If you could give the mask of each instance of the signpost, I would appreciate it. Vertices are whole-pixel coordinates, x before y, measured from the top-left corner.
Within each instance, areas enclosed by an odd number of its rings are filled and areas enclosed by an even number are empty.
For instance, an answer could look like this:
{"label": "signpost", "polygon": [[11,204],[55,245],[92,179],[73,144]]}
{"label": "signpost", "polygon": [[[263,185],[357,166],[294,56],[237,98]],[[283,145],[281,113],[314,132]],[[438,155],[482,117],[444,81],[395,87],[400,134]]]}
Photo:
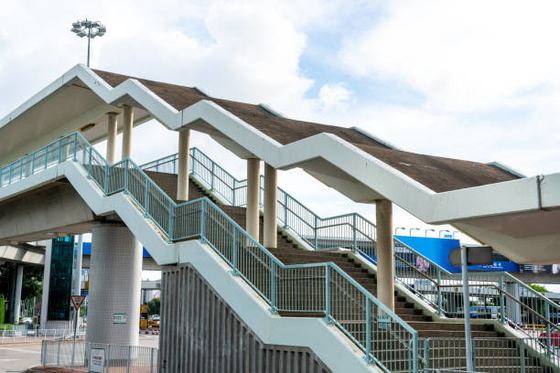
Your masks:
{"label": "signpost", "polygon": [[78,322],[79,310],[85,299],[85,296],[81,295],[71,295],[70,298],[72,304],[75,310],[74,315],[75,313],[74,328],[73,344],[72,359],[72,370],[74,366],[76,339],[78,326]]}
{"label": "signpost", "polygon": [[462,245],[461,248],[452,249],[449,255],[449,260],[453,266],[457,266],[461,265],[462,269],[463,295],[463,311],[465,322],[465,338],[466,358],[467,372],[474,372],[474,364],[472,350],[472,343],[470,323],[470,305],[469,298],[468,275],[468,265],[485,265],[492,264],[492,248],[488,246],[470,246]]}

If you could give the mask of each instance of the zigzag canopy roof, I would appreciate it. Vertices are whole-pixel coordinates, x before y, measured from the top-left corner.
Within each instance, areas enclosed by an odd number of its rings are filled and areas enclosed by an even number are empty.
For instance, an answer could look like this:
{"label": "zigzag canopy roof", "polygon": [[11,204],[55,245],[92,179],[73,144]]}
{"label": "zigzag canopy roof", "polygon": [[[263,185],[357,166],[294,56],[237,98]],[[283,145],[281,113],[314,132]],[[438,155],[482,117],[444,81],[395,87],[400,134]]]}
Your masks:
{"label": "zigzag canopy roof", "polygon": [[321,133],[330,133],[335,135],[391,166],[436,192],[441,192],[518,179],[516,175],[493,165],[428,155],[419,154],[393,149],[354,129],[283,118],[273,114],[261,106],[210,97],[195,88],[143,79],[99,70],[92,70],[113,88],[131,78],[136,79],[155,94],[177,110],[182,110],[202,100],[210,100],[227,110],[264,134],[284,145]]}

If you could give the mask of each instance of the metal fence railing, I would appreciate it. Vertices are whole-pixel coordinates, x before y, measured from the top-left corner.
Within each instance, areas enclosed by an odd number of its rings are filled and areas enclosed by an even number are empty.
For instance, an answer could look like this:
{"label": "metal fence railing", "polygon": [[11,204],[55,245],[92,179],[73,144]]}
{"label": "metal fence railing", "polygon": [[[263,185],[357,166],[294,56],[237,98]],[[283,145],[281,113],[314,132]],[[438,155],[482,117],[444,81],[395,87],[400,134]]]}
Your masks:
{"label": "metal fence railing", "polygon": [[98,344],[79,341],[75,342],[59,340],[57,341],[44,341],[42,345],[41,356],[41,365],[46,368],[67,369],[75,371],[89,372],[94,371],[106,373],[156,373],[158,370],[158,349],[150,347],[107,344]]}
{"label": "metal fence railing", "polygon": [[[46,340],[52,340],[73,338],[74,334],[72,329],[29,329],[18,328],[14,329],[10,329],[0,330],[0,344],[29,343],[35,343]],[[85,330],[80,330],[77,334],[78,339],[85,337]]]}
{"label": "metal fence railing", "polygon": [[[508,273],[490,272],[470,273],[469,288],[472,306],[469,311],[472,317],[497,319],[523,332],[528,337],[542,336],[550,341],[550,348],[559,331],[556,326],[560,321],[560,306],[537,292]],[[347,248],[359,252],[376,263],[375,242],[375,225],[358,214],[354,213],[327,218],[320,217],[285,191],[278,187],[277,200],[278,220],[316,250],[335,248]],[[441,315],[455,318],[464,316],[460,274],[453,274],[395,238],[395,279],[430,305]],[[191,173],[208,189],[219,194],[229,203],[236,206],[243,206],[246,202],[246,180],[238,180],[197,148],[192,148],[190,154],[192,162]],[[146,170],[171,173],[177,173],[177,155],[175,154],[140,166]],[[264,183],[261,176],[261,202]]]}
{"label": "metal fence railing", "polygon": [[[321,312],[327,321],[333,323],[361,349],[368,361],[374,361],[386,371],[418,372],[418,333],[336,265],[332,262],[306,265],[284,265],[209,199],[205,198],[177,204],[147,176],[145,172],[128,158],[111,166],[87,141],[80,133],[74,133],[58,140],[25,157],[30,163],[19,160],[1,169],[0,179],[4,180],[0,186],[16,182],[53,165],[71,160],[82,166],[87,177],[106,195],[122,192],[132,200],[145,218],[152,220],[170,242],[192,238],[199,238],[217,252],[232,268],[233,272],[245,280],[269,305],[272,312],[282,311],[307,313],[312,312]],[[14,177],[14,170],[29,170],[25,171]]]}
{"label": "metal fence railing", "polygon": [[[510,373],[549,372],[560,370],[560,356],[556,350],[550,355],[546,355],[546,346],[537,338],[523,338],[502,337],[498,338],[472,338],[473,366],[476,372],[506,372]],[[424,372],[451,372],[455,371],[466,372],[466,354],[465,350],[466,342],[464,338],[419,338],[421,364]]]}

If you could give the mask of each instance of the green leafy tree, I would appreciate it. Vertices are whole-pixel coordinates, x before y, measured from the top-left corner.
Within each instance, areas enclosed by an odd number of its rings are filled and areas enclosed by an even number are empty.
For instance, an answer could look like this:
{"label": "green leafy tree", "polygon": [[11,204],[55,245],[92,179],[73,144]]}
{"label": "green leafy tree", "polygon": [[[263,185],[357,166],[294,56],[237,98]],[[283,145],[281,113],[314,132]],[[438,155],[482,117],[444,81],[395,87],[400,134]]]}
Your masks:
{"label": "green leafy tree", "polygon": [[161,301],[160,297],[152,299],[149,303],[148,301],[148,305],[150,312],[151,315],[158,314],[160,314]]}
{"label": "green leafy tree", "polygon": [[5,299],[3,294],[0,294],[0,325],[5,323]]}
{"label": "green leafy tree", "polygon": [[549,291],[545,286],[537,284],[528,284],[532,289],[540,293],[548,293]]}

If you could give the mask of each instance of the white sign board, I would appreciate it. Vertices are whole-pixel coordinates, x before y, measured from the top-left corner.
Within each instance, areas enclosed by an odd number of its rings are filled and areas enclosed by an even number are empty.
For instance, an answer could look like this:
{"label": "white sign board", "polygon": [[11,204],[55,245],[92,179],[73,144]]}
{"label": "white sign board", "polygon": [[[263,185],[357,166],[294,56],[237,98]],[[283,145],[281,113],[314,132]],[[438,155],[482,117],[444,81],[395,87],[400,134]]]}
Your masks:
{"label": "white sign board", "polygon": [[113,316],[113,324],[127,324],[127,314],[125,313],[114,313]]}
{"label": "white sign board", "polygon": [[89,364],[89,372],[98,373],[104,373],[104,349],[92,349],[91,352]]}

